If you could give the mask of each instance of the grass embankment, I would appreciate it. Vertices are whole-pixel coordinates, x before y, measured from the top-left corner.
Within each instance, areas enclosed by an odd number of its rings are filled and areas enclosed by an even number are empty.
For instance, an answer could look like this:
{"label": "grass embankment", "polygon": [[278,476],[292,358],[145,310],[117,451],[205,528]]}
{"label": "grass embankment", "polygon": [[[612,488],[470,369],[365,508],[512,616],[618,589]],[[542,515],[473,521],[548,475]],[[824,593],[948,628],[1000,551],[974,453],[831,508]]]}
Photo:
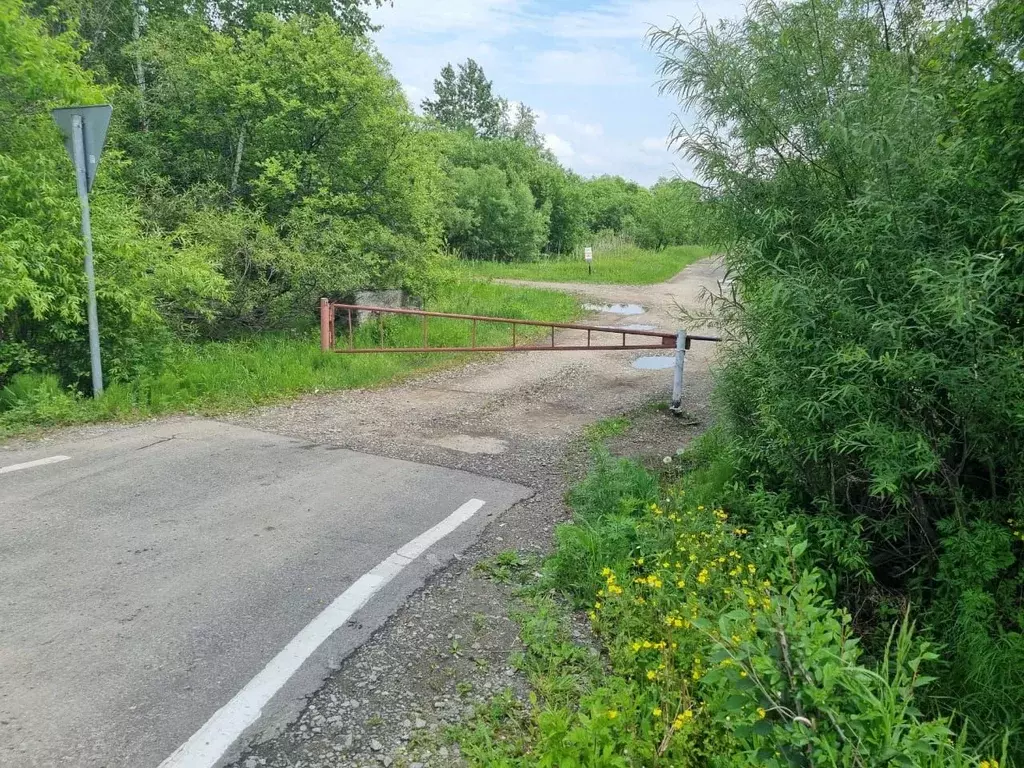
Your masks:
{"label": "grass embankment", "polygon": [[[557,529],[557,549],[540,578],[523,588],[525,607],[518,619],[526,650],[517,660],[533,688],[528,705],[506,693],[451,735],[474,766],[578,766],[630,768],[718,766],[880,766],[884,765],[1005,767],[1006,743],[977,745],[988,755],[971,755],[945,719],[930,719],[919,710],[934,711],[928,672],[938,661],[928,644],[914,637],[909,621],[897,619],[887,642],[869,654],[856,640],[849,614],[832,604],[830,581],[807,552],[806,530],[772,522],[761,497],[740,495],[732,485],[726,446],[713,432],[685,455],[668,457],[659,475],[597,448],[595,469],[569,494],[575,520]],[[590,627],[601,654],[574,639],[572,608]],[[619,422],[605,422],[589,432],[595,443],[623,429]]]}
{"label": "grass embankment", "polygon": [[[320,353],[318,328],[307,332],[266,334],[243,340],[173,345],[161,370],[129,382],[111,382],[98,402],[61,387],[53,376],[20,376],[0,393],[0,435],[16,433],[37,426],[53,426],[106,420],[131,419],[181,412],[214,413],[247,408],[311,392],[371,386],[394,380],[408,374],[455,364],[466,357],[462,354],[379,354],[345,355]],[[558,292],[494,284],[473,280],[461,280],[445,285],[428,305],[430,310],[554,321],[570,320],[579,313],[577,301]],[[431,346],[449,346],[469,344],[469,323],[432,319],[429,326]],[[419,320],[391,318],[384,323],[388,346],[418,346],[423,342]],[[477,334],[478,344],[508,344],[510,328],[480,323]],[[375,323],[360,330],[356,344],[369,347],[378,343],[378,327]],[[339,317],[339,338],[344,334],[343,320]]]}
{"label": "grass embankment", "polygon": [[476,261],[464,262],[467,272],[481,277],[560,282],[574,282],[604,284],[647,285],[666,281],[692,263],[713,253],[713,249],[702,246],[677,246],[658,251],[648,251],[628,244],[607,250],[599,248],[595,249],[592,274],[588,274],[588,266],[582,258],[555,258],[523,263]]}

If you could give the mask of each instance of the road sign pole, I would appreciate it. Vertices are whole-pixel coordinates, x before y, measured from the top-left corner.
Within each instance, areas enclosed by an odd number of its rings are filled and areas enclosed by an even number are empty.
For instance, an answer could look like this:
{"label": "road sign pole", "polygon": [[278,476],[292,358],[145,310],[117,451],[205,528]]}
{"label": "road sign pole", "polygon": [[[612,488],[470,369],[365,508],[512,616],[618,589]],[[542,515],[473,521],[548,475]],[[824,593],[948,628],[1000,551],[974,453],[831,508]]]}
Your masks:
{"label": "road sign pole", "polygon": [[82,117],[76,113],[72,118],[72,145],[78,195],[81,207],[81,231],[85,248],[85,270],[87,282],[87,309],[92,381],[94,397],[99,398],[103,392],[103,383],[96,298],[90,213],[86,169],[85,146]]}

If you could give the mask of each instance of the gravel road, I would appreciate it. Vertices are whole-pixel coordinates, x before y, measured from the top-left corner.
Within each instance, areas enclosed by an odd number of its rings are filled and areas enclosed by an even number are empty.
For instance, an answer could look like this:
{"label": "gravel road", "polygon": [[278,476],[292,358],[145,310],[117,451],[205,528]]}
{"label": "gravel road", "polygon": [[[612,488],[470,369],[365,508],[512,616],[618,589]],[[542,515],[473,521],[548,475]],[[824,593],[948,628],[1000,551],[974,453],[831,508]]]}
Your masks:
{"label": "gravel road", "polygon": [[[248,427],[387,456],[475,472],[532,487],[536,494],[494,520],[466,554],[438,572],[363,647],[347,658],[292,724],[275,724],[233,764],[240,767],[437,766],[462,764],[457,746],[444,743],[444,726],[471,716],[475,709],[503,690],[522,696],[524,684],[508,659],[519,646],[515,625],[508,617],[513,587],[484,576],[476,564],[511,548],[518,552],[520,567],[532,567],[550,548],[553,527],[568,516],[563,500],[568,485],[586,466],[586,453],[579,440],[584,427],[605,417],[634,412],[634,426],[622,448],[640,456],[672,454],[707,425],[713,345],[695,343],[688,357],[683,408],[689,417],[682,422],[649,404],[669,400],[672,370],[638,370],[630,364],[635,358],[660,352],[525,352],[490,356],[456,369],[412,379],[397,386],[316,396],[238,416],[230,420]],[[601,325],[648,325],[664,331],[679,328],[680,307],[699,312],[703,289],[714,290],[723,273],[717,259],[695,263],[668,282],[651,286],[521,283],[572,292],[591,304],[641,304],[643,313],[625,316],[597,312],[590,320]],[[582,332],[566,331],[559,342],[582,339]]]}

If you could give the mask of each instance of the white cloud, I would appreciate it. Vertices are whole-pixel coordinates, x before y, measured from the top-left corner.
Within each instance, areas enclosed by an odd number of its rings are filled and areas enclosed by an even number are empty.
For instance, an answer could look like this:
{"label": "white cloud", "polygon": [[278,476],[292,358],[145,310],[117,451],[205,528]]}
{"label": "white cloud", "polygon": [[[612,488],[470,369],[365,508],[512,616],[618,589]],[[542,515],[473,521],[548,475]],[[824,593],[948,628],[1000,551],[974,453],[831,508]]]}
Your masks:
{"label": "white cloud", "polygon": [[574,149],[571,143],[564,139],[553,133],[547,133],[543,136],[545,146],[563,163],[567,163],[574,157],[575,153]]}
{"label": "white cloud", "polygon": [[703,2],[681,2],[677,0],[610,0],[583,10],[566,11],[556,14],[550,23],[550,30],[553,35],[564,38],[610,40],[642,39],[652,27],[665,27],[677,19],[685,24],[694,21],[703,15],[710,21],[738,15],[743,11],[744,0],[707,0]]}
{"label": "white cloud", "polygon": [[549,85],[553,84],[583,86],[609,86],[642,81],[637,66],[627,57],[615,51],[606,51],[596,48],[576,50],[546,50],[535,56],[520,77],[522,82]]}
{"label": "white cloud", "polygon": [[511,101],[528,103],[538,115],[538,130],[559,161],[585,175],[618,174],[646,184],[678,172],[689,176],[687,162],[665,146],[675,104],[656,93],[656,56],[645,47],[644,38],[650,24],[665,27],[675,18],[689,23],[702,9],[710,20],[740,14],[742,0],[462,0],[395,0],[394,4],[372,10],[373,20],[384,27],[374,38],[415,107],[432,92],[433,81],[444,65],[475,58],[494,82],[496,91]]}
{"label": "white cloud", "polygon": [[385,5],[372,12],[373,21],[383,26],[386,34],[394,32],[410,32],[418,34],[434,32],[447,33],[460,30],[472,32],[477,39],[498,37],[522,25],[526,20],[522,14],[528,3],[524,0],[399,0],[392,5]]}
{"label": "white cloud", "polygon": [[405,93],[407,99],[414,110],[418,111],[419,105],[423,99],[427,97],[428,94],[426,90],[415,85],[403,83],[402,87]]}
{"label": "white cloud", "polygon": [[592,123],[577,120],[565,114],[558,114],[550,119],[554,124],[568,129],[572,132],[583,136],[592,137],[600,137],[605,133],[602,124]]}

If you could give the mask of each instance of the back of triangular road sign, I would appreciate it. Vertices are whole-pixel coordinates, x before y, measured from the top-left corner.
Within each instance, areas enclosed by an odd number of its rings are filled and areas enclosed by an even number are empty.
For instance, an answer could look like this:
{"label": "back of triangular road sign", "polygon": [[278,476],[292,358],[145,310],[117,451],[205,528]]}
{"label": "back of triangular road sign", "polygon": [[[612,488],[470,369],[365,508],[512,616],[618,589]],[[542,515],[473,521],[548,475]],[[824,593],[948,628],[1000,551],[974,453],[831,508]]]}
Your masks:
{"label": "back of triangular road sign", "polygon": [[112,106],[105,105],[76,106],[52,110],[52,116],[62,132],[66,149],[74,162],[72,135],[72,116],[77,114],[82,116],[87,190],[91,190],[96,175],[96,171],[103,148],[112,112]]}

